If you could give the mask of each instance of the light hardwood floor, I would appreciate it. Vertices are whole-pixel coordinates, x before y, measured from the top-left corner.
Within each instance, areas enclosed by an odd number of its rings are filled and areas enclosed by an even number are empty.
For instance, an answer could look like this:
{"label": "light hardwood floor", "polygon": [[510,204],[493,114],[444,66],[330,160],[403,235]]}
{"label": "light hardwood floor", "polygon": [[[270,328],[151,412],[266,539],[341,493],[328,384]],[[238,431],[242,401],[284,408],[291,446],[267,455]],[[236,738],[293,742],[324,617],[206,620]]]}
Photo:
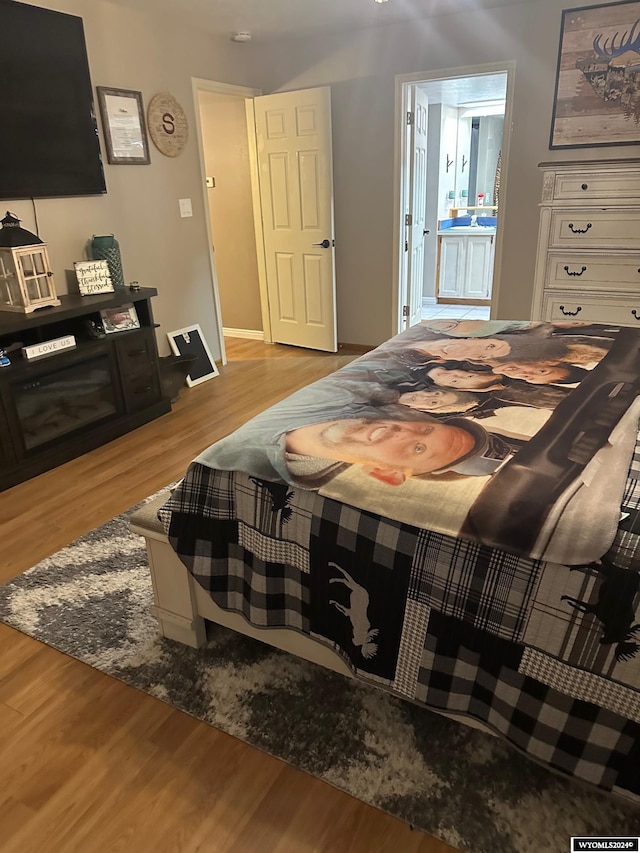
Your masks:
{"label": "light hardwood floor", "polygon": [[[278,760],[7,627],[0,624],[0,852],[5,853],[225,853],[388,853],[450,853],[452,848]],[[230,361],[218,377],[190,389],[185,387],[171,413],[78,459],[0,494],[0,582],[6,581],[182,475],[190,460],[202,449],[278,399],[349,362],[355,353],[323,354],[248,341],[227,340]]]}

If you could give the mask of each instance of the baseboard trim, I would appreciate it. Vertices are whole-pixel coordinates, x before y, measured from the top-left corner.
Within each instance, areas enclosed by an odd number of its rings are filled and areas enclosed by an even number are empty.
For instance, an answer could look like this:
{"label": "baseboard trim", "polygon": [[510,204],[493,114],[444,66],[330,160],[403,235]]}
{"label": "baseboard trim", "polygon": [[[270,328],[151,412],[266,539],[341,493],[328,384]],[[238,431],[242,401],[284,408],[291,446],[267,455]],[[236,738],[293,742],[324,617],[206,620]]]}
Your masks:
{"label": "baseboard trim", "polygon": [[461,305],[484,306],[491,306],[491,299],[477,299],[455,298],[448,298],[445,300],[438,300],[438,305],[442,306],[451,305]]}
{"label": "baseboard trim", "polygon": [[255,340],[264,340],[264,332],[259,330],[242,329],[223,327],[223,336],[228,337],[241,338]]}
{"label": "baseboard trim", "polygon": [[434,296],[423,296],[422,301],[422,305],[425,306],[433,305],[438,304],[438,299]]}
{"label": "baseboard trim", "polygon": [[357,344],[353,344],[345,342],[338,342],[338,352],[343,349],[348,349],[357,352],[366,353],[374,349],[376,345]]}

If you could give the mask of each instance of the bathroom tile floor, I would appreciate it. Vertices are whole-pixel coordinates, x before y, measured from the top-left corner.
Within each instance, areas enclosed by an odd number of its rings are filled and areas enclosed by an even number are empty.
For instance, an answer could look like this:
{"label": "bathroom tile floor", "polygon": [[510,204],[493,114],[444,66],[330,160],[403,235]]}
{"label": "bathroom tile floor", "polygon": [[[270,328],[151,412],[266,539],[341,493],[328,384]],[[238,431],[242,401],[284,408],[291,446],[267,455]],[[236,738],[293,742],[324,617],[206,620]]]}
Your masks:
{"label": "bathroom tile floor", "polygon": [[457,304],[435,304],[423,306],[422,315],[422,319],[445,318],[487,320],[490,318],[490,306],[485,306]]}

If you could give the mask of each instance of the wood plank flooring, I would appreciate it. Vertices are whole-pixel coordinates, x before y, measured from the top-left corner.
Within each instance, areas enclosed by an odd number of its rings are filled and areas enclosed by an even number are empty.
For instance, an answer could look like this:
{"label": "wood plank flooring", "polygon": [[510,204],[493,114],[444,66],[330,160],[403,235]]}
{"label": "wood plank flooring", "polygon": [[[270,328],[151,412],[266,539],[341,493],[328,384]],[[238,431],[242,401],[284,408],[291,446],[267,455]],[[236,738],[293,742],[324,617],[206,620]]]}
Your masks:
{"label": "wood plank flooring", "polygon": [[[287,853],[450,853],[452,848],[282,762],[7,627],[0,624],[0,852],[11,853]],[[5,582],[180,476],[197,453],[278,399],[349,362],[356,353],[345,350],[333,355],[251,341],[227,339],[228,362],[219,376],[193,388],[184,388],[171,413],[80,458],[0,494],[0,582]]]}

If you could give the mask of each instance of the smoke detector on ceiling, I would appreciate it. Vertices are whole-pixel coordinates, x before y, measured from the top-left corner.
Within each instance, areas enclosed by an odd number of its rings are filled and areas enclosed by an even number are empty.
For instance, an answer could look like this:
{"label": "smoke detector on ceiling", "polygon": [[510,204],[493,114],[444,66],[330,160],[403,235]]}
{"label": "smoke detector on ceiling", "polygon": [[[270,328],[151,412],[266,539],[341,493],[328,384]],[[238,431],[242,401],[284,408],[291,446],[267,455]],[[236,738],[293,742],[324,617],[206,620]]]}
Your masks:
{"label": "smoke detector on ceiling", "polygon": [[251,41],[252,36],[250,32],[246,31],[240,31],[232,35],[231,40],[236,42],[243,43]]}

